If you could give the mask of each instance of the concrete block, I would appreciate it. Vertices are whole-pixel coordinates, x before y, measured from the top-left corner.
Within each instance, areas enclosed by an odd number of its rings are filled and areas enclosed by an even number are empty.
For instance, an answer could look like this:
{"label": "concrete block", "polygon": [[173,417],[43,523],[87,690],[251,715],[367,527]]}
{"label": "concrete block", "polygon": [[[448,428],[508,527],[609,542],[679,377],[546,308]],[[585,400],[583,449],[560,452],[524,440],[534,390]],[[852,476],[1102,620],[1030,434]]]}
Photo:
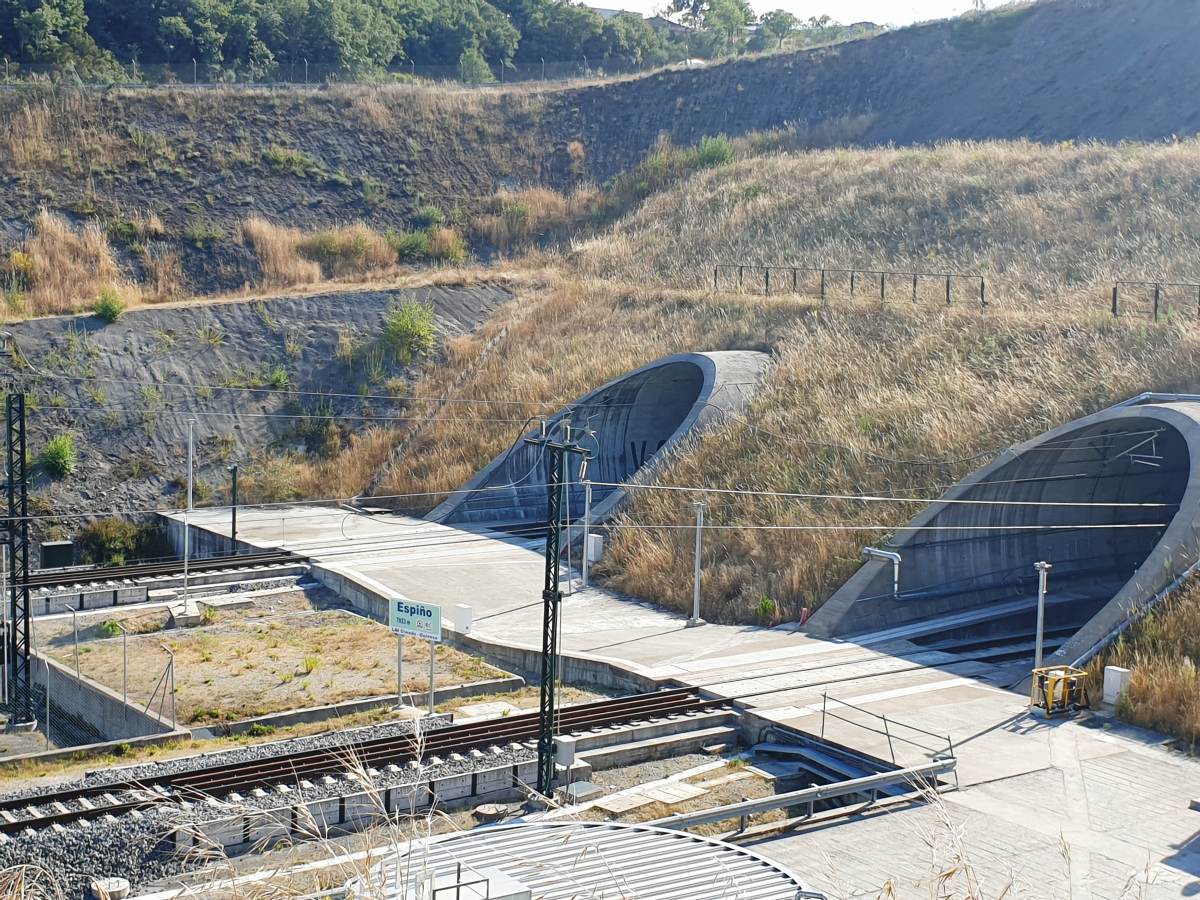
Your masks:
{"label": "concrete block", "polygon": [[379,806],[381,798],[365,792],[344,797],[342,824],[346,826],[360,827],[374,822],[386,816],[386,811]]}
{"label": "concrete block", "polygon": [[588,546],[587,550],[589,563],[594,563],[599,561],[603,552],[604,539],[602,535],[593,534],[589,534],[588,539]]}
{"label": "concrete block", "polygon": [[513,768],[514,787],[521,788],[532,788],[536,787],[538,775],[538,764],[535,760],[516,764]]}
{"label": "concrete block", "polygon": [[1103,693],[1103,704],[1111,706],[1115,706],[1118,702],[1121,694],[1127,691],[1130,683],[1130,669],[1114,666],[1106,666],[1104,670]]}
{"label": "concrete block", "polygon": [[716,743],[735,743],[737,736],[736,729],[728,726],[719,726],[593,750],[579,754],[579,759],[590,763],[596,771],[622,766],[631,765],[652,760],[698,752],[704,747]]}
{"label": "concrete block", "polygon": [[390,809],[393,813],[410,814],[418,810],[428,807],[430,803],[429,786],[424,783],[412,785],[406,785],[390,788],[388,792]]}
{"label": "concrete block", "polygon": [[202,848],[228,847],[244,843],[246,839],[246,822],[243,816],[239,815],[228,818],[195,824],[192,828],[192,835],[193,845]]}
{"label": "concrete block", "polygon": [[280,808],[247,815],[246,839],[255,844],[263,844],[269,847],[276,842],[286,838],[293,832],[293,810],[289,808]]}
{"label": "concrete block", "polygon": [[473,773],[474,781],[472,793],[476,795],[490,793],[496,791],[512,788],[512,769],[509,765],[499,768],[480,770]]}
{"label": "concrete block", "polygon": [[117,604],[121,605],[146,602],[148,591],[145,586],[138,586],[134,587],[117,588]]}
{"label": "concrete block", "polygon": [[461,635],[467,635],[471,633],[473,611],[471,606],[463,604],[455,604],[454,627],[455,632]]}
{"label": "concrete block", "polygon": [[307,811],[306,822],[297,829],[306,830],[313,828],[321,835],[327,835],[330,829],[338,826],[341,821],[341,805],[340,798],[334,797],[306,803]]}
{"label": "concrete block", "polygon": [[473,774],[466,774],[431,780],[431,790],[438,803],[448,802],[470,796],[472,792]]}
{"label": "concrete block", "polygon": [[175,601],[178,597],[178,592],[172,589],[156,589],[154,590],[147,590],[146,597],[149,602],[164,603]]}

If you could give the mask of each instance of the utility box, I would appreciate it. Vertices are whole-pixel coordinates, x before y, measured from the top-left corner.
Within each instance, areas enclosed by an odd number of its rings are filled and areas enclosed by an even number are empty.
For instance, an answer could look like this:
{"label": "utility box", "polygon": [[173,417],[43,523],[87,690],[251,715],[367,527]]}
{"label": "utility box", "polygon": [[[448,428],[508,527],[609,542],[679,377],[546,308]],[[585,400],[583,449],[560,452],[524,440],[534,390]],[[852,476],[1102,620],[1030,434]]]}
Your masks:
{"label": "utility box", "polygon": [[559,735],[554,737],[554,759],[556,764],[568,767],[574,764],[576,755],[576,738],[565,735]]}
{"label": "utility box", "polygon": [[1106,666],[1104,670],[1103,687],[1103,703],[1107,706],[1115,707],[1119,701],[1121,695],[1127,691],[1130,683],[1130,669],[1116,666]]}
{"label": "utility box", "polygon": [[41,569],[51,569],[69,567],[74,565],[74,545],[72,541],[52,541],[41,543]]}
{"label": "utility box", "polygon": [[467,635],[471,633],[473,611],[471,606],[463,604],[456,604],[454,618],[454,629],[456,633],[463,635]]}
{"label": "utility box", "polygon": [[589,563],[595,563],[601,558],[603,550],[604,539],[602,535],[588,534],[587,558]]}

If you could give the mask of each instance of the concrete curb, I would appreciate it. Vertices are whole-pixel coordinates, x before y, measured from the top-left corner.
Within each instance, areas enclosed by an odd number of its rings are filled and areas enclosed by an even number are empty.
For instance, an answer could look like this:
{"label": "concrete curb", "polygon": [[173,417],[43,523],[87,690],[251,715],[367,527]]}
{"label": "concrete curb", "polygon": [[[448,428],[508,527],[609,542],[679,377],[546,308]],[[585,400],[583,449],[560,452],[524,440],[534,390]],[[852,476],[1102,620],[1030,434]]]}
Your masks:
{"label": "concrete curb", "polygon": [[[193,739],[200,740],[243,734],[258,725],[276,728],[305,723],[320,722],[380,707],[394,707],[397,702],[397,695],[388,694],[327,705],[280,712],[227,723],[215,723],[210,726],[200,726],[192,730]],[[449,700],[515,691],[525,686],[525,680],[517,676],[493,679],[435,689],[435,705]],[[419,708],[428,704],[428,692],[405,692],[404,698],[414,707]]]}
{"label": "concrete curb", "polygon": [[174,731],[155,735],[117,740],[28,754],[24,754],[0,758],[0,767],[17,766],[27,762],[37,763],[58,761],[78,757],[103,756],[114,753],[122,747],[135,748],[192,740],[194,734],[185,728]]}

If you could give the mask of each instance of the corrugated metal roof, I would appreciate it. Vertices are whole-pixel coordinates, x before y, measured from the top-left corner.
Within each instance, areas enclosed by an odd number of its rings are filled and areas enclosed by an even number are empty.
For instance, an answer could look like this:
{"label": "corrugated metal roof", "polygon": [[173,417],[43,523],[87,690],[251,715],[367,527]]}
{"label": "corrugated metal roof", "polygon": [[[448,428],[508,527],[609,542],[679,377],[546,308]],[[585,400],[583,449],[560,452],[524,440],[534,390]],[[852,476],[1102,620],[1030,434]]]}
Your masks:
{"label": "corrugated metal roof", "polygon": [[[791,900],[805,896],[821,897],[794,873],[744,848],[688,833],[641,825],[588,822],[539,822],[481,828],[416,843],[398,859],[391,857],[374,871],[376,878],[360,881],[358,896],[381,900],[402,900],[424,871],[435,870],[441,875],[451,875],[458,864],[475,870],[495,866],[531,889],[534,900]],[[396,868],[400,868],[403,891],[396,890]]]}

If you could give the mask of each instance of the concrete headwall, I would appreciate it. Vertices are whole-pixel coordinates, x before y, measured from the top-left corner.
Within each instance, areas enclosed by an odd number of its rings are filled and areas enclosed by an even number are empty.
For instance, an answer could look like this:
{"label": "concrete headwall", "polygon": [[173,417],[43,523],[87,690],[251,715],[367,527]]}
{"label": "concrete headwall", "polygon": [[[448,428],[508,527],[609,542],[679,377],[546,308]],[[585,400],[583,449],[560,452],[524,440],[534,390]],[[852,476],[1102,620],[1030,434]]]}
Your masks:
{"label": "concrete headwall", "polygon": [[175,730],[169,721],[160,721],[157,717],[146,713],[133,704],[126,705],[119,694],[85,677],[78,680],[74,671],[37,652],[31,666],[36,689],[44,692],[49,665],[51,709],[81,720],[109,741],[168,734]]}

